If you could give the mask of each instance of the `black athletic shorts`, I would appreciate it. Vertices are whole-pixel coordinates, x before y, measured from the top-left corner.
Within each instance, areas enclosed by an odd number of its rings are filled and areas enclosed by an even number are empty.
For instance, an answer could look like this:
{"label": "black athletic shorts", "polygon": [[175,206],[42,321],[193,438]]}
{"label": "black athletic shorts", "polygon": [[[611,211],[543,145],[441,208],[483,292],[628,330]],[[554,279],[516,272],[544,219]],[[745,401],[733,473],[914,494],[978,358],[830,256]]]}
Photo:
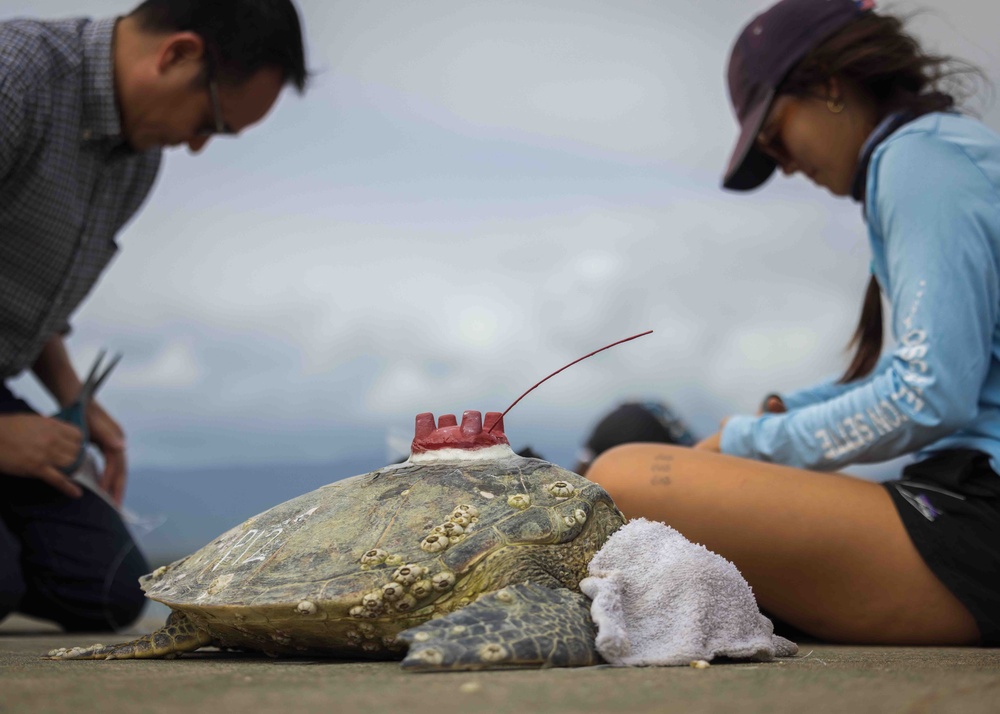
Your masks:
{"label": "black athletic shorts", "polygon": [[966,606],[978,623],[983,646],[1000,646],[1000,476],[992,470],[988,454],[973,450],[950,450],[940,452],[927,459],[904,468],[900,479],[884,482],[912,541],[926,563],[944,585]]}

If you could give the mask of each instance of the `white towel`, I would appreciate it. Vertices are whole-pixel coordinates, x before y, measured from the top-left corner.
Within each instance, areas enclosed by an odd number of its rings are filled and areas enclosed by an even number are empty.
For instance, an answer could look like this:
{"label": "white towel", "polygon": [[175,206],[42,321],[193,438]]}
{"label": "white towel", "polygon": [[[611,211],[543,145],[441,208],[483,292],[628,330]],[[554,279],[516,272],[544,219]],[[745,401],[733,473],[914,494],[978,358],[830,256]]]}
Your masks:
{"label": "white towel", "polygon": [[687,665],[694,661],[722,657],[760,661],[796,654],[798,645],[773,633],[772,621],[760,613],[750,587],[734,565],[722,557],[690,541],[666,524],[639,519],[630,521],[607,541],[589,564],[590,576],[580,582],[580,589],[592,599],[591,615],[598,628],[596,648],[609,663],[621,665]]}

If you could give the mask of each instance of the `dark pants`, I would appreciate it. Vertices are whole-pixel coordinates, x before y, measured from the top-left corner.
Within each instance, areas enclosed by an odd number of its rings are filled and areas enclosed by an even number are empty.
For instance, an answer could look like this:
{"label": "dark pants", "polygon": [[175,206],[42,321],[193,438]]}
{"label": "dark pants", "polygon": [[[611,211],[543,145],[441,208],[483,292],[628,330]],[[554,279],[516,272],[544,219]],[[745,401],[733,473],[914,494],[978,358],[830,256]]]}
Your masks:
{"label": "dark pants", "polygon": [[[15,611],[56,622],[69,631],[107,631],[127,626],[139,616],[145,600],[136,580],[150,570],[117,511],[99,496],[85,487],[80,500],[66,497],[41,481],[0,474],[0,619]],[[0,384],[0,414],[33,411]]]}

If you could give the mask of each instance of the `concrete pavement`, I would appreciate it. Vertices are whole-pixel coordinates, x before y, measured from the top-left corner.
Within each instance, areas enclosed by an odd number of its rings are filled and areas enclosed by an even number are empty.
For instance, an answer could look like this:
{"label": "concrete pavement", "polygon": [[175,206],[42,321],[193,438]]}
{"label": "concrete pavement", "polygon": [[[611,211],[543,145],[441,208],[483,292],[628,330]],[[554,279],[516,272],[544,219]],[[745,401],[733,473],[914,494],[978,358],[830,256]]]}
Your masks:
{"label": "concrete pavement", "polygon": [[423,674],[402,673],[396,663],[277,659],[226,652],[204,651],[173,660],[93,662],[54,662],[40,658],[50,648],[116,639],[108,635],[67,635],[26,619],[0,628],[0,713],[7,714],[109,712],[187,713],[366,712],[505,713],[656,712],[696,714],[721,712],[823,714],[831,713],[932,712],[972,714],[1000,712],[1000,649],[851,647],[803,643],[799,657],[760,664],[714,664],[707,668],[596,668]]}

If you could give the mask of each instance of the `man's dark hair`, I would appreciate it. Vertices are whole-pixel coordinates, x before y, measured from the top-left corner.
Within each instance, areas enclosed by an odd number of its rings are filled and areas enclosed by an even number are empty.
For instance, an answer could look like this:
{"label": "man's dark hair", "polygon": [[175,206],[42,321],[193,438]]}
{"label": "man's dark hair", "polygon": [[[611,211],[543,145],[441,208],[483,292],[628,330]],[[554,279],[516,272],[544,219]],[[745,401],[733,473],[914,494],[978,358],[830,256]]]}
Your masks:
{"label": "man's dark hair", "polygon": [[239,86],[263,68],[278,68],[283,74],[285,82],[293,84],[299,92],[303,91],[308,77],[301,26],[297,10],[290,0],[145,0],[130,13],[143,30],[153,32],[194,32],[204,40],[212,70],[222,82]]}

